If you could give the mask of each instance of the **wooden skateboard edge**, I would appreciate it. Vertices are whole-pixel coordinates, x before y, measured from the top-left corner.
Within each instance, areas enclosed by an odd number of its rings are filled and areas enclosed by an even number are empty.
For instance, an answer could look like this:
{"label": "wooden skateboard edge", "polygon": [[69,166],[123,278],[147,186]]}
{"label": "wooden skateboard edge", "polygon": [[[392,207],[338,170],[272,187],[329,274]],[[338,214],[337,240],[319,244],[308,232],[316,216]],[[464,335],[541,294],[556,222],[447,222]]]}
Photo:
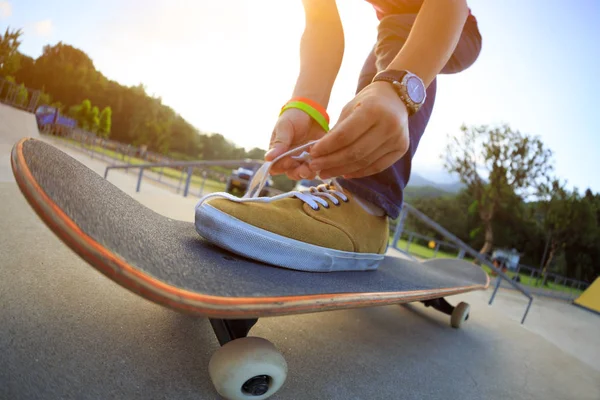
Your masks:
{"label": "wooden skateboard edge", "polygon": [[295,296],[259,297],[224,297],[201,294],[169,285],[139,270],[103,246],[83,231],[47,194],[35,179],[24,158],[23,147],[27,141],[37,141],[31,138],[24,138],[14,145],[11,154],[11,165],[17,184],[27,201],[41,219],[61,241],[94,268],[118,284],[146,299],[178,311],[205,316],[211,318],[242,319],[317,312],[405,303],[426,300],[478,290],[485,290],[489,285],[489,276],[485,284],[416,291],[341,293]]}

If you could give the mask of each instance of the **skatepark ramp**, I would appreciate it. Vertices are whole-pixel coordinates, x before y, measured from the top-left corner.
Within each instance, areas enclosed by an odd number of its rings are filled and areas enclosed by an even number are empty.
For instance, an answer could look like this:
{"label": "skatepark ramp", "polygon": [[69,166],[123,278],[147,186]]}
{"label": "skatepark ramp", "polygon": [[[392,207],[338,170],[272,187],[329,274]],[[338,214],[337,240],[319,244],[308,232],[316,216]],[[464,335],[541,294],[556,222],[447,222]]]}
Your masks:
{"label": "skatepark ramp", "polygon": [[575,304],[581,307],[600,314],[600,277],[598,277],[578,298],[574,300],[574,304]]}
{"label": "skatepark ramp", "polygon": [[20,138],[27,137],[39,138],[39,133],[36,120],[34,114],[0,103],[0,153],[1,157],[0,166],[0,182],[13,182],[14,180],[10,165],[10,153],[13,146]]}
{"label": "skatepark ramp", "polygon": [[13,145],[20,139],[24,137],[39,137],[39,133],[34,113],[29,112],[17,109],[0,103],[0,144],[4,145],[7,144]]}

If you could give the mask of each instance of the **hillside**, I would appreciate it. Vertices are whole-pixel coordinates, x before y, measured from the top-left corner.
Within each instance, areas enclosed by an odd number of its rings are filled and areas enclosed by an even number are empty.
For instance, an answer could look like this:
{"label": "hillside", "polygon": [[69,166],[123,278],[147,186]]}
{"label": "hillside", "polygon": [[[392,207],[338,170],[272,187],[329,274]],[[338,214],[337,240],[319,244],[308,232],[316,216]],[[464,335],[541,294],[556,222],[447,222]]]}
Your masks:
{"label": "hillside", "polygon": [[440,183],[429,180],[418,174],[413,171],[410,178],[409,182],[407,186],[407,190],[410,188],[416,188],[429,187],[438,191],[443,194],[453,193],[457,193],[464,188],[464,185],[458,181],[445,183]]}

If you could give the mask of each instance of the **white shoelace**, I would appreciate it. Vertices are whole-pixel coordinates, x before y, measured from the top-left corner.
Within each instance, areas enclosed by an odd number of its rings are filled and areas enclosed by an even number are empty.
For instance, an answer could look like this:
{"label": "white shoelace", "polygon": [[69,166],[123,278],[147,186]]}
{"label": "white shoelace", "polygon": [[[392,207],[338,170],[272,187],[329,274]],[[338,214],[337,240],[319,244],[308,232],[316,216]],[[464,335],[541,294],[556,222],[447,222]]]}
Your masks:
{"label": "white shoelace", "polygon": [[[266,162],[257,170],[252,179],[245,195],[241,198],[237,197],[225,192],[212,193],[205,196],[199,200],[196,206],[197,207],[209,199],[219,197],[240,203],[247,202],[256,202],[269,203],[281,199],[295,197],[306,203],[315,210],[319,210],[319,205],[329,209],[328,199],[335,205],[340,205],[338,198],[345,202],[349,199],[343,192],[342,188],[337,181],[333,178],[328,182],[306,190],[300,191],[292,191],[271,197],[258,197],[265,185],[269,176],[269,172],[273,164],[285,157],[303,151],[299,156],[292,156],[293,159],[306,162],[310,162],[310,154],[304,150],[315,144],[318,141],[313,141],[289,151],[279,156],[272,161]],[[333,184],[333,188],[329,187]]]}

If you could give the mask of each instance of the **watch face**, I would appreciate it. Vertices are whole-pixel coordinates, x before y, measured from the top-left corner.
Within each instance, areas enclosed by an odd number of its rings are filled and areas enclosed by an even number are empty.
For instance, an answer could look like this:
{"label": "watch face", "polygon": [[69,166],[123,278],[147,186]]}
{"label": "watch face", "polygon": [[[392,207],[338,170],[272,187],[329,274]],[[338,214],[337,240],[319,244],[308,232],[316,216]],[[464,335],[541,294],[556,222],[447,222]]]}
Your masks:
{"label": "watch face", "polygon": [[425,89],[420,81],[417,77],[412,76],[408,78],[406,82],[406,86],[407,92],[413,102],[419,104],[424,101],[425,95]]}

